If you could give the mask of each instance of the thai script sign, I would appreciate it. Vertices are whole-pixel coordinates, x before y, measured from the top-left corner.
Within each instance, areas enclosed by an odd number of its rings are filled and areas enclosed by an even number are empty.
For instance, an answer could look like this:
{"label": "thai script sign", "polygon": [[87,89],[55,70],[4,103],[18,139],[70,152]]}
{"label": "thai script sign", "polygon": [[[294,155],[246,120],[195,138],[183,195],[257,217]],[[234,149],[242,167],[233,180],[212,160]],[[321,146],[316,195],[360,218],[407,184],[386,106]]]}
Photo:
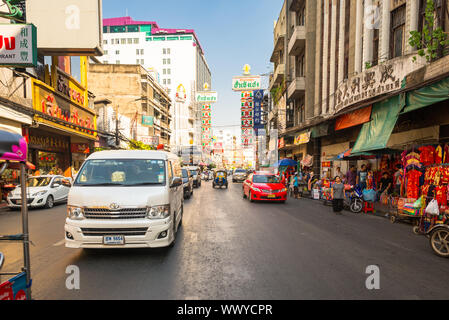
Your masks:
{"label": "thai script sign", "polygon": [[311,131],[306,132],[300,133],[295,136],[294,143],[296,145],[300,145],[306,143],[308,143],[310,140]]}
{"label": "thai script sign", "polygon": [[154,124],[154,118],[153,116],[149,116],[143,115],[142,118],[142,125],[149,126],[153,126]]}
{"label": "thai script sign", "polygon": [[88,106],[88,93],[86,89],[74,79],[69,75],[55,66],[52,66],[53,70],[52,72],[54,76],[53,83],[55,83],[55,88],[58,92],[62,94],[68,98],[73,102],[81,106],[86,107]]}
{"label": "thai script sign", "polygon": [[237,77],[232,78],[232,89],[235,91],[242,91],[257,90],[261,88],[261,77],[259,76],[241,76]]}
{"label": "thai script sign", "polygon": [[23,67],[33,67],[37,66],[37,34],[36,27],[31,24],[0,24],[0,66]]}
{"label": "thai script sign", "polygon": [[196,102],[207,103],[213,103],[218,101],[218,93],[213,91],[206,91],[204,92],[197,92],[196,95]]}
{"label": "thai script sign", "polygon": [[138,136],[137,140],[147,145],[153,146],[157,146],[159,143],[159,136]]}
{"label": "thai script sign", "polygon": [[[61,126],[66,130],[72,132],[77,132],[82,133],[91,137],[97,136],[93,130],[96,130],[96,117],[94,112],[86,108],[79,106],[63,96],[59,95],[55,90],[44,83],[36,79],[32,79],[33,107],[36,110],[55,119],[53,122]],[[55,120],[62,120],[63,122]],[[76,125],[77,127],[71,126]]]}

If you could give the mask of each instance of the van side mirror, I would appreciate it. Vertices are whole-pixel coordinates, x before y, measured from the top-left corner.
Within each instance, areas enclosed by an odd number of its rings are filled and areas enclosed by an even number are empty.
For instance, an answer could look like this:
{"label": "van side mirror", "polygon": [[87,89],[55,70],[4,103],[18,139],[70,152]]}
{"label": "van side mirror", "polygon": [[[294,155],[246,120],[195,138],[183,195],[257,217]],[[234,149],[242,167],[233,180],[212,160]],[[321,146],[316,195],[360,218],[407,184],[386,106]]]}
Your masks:
{"label": "van side mirror", "polygon": [[57,182],[55,183],[53,183],[52,188],[56,188],[61,186],[61,184]]}
{"label": "van side mirror", "polygon": [[4,255],[2,255],[4,254],[0,252],[0,269],[1,269],[4,263],[5,259]]}
{"label": "van side mirror", "polygon": [[174,179],[173,177],[171,184],[170,183],[170,188],[173,188],[181,186],[183,183],[182,178],[176,177]]}

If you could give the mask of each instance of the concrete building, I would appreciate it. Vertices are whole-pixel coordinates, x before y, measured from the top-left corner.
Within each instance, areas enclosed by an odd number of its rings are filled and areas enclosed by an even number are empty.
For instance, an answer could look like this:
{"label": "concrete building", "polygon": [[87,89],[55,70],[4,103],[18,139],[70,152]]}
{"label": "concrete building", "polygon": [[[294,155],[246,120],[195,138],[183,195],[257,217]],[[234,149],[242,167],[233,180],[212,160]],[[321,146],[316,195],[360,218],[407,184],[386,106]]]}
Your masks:
{"label": "concrete building", "polygon": [[114,116],[119,118],[123,116],[131,119],[131,123],[129,127],[129,132],[124,132],[124,137],[128,136],[132,139],[146,143],[150,140],[155,141],[168,147],[171,134],[170,124],[172,119],[171,112],[172,102],[166,90],[155,81],[152,76],[145,68],[139,65],[89,63],[87,76],[92,89],[95,93],[98,100],[110,99],[113,108],[115,112]]}
{"label": "concrete building", "polygon": [[[410,106],[407,97],[405,103],[397,97],[413,96],[417,90],[426,88],[448,76],[449,69],[445,64],[449,59],[441,48],[430,62],[417,55],[417,50],[409,45],[410,31],[423,31],[426,1],[420,0],[364,0],[319,0],[315,1],[301,0],[285,0],[274,30],[274,49],[271,60],[274,64],[274,72],[270,85],[275,104],[269,118],[271,127],[279,127],[280,149],[280,158],[287,157],[299,160],[307,154],[314,157],[313,167],[315,172],[322,172],[324,163],[332,162],[332,167],[341,166],[344,172],[349,165],[358,162],[336,161],[336,156],[354,147],[353,151],[374,151],[380,153],[387,148],[398,150],[418,141],[430,141],[435,143],[443,141],[449,120],[446,113],[439,111],[445,103],[437,101],[427,108]],[[435,5],[435,24],[448,31],[447,1],[437,1]],[[384,122],[390,125],[381,129],[378,120],[382,111],[388,115]],[[285,102],[275,96],[282,95],[286,97]],[[286,106],[285,119],[282,110],[284,102]],[[391,104],[388,110],[381,104]],[[283,42],[283,34],[287,34]]]}
{"label": "concrete building", "polygon": [[135,21],[128,17],[103,19],[103,44],[105,55],[99,59],[104,63],[113,64],[140,64],[153,74],[155,79],[162,87],[166,88],[173,103],[171,111],[173,119],[171,123],[172,136],[171,145],[176,146],[201,145],[201,114],[200,105],[195,102],[195,91],[201,91],[205,82],[211,85],[211,73],[205,57],[204,51],[194,30],[188,29],[172,29],[160,28],[156,22],[146,21]]}

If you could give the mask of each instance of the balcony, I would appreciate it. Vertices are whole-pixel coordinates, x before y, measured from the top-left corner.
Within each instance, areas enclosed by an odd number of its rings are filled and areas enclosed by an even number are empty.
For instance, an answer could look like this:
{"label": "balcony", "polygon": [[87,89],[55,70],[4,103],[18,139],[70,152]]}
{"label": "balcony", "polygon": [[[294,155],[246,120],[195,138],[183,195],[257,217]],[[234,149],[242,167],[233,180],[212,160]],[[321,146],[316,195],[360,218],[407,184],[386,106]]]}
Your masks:
{"label": "balcony", "polygon": [[306,30],[305,26],[296,26],[293,30],[293,32],[288,45],[288,54],[291,56],[296,56],[298,55],[304,50],[305,46],[306,34]]}
{"label": "balcony", "polygon": [[271,78],[270,85],[270,89],[276,85],[279,85],[284,80],[285,70],[285,64],[278,64],[275,70],[273,77]]}
{"label": "balcony", "polygon": [[297,98],[305,94],[305,78],[303,77],[297,77],[293,79],[288,88],[288,98]]}

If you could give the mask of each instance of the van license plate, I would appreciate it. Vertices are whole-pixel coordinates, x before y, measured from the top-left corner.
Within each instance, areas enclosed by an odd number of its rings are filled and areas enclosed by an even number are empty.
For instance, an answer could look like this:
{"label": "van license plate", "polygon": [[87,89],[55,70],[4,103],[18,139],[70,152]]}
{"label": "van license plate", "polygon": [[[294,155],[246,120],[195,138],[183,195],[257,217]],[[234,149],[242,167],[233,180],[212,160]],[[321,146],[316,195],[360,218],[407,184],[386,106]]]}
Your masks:
{"label": "van license plate", "polygon": [[124,245],[125,243],[125,239],[123,235],[112,235],[110,236],[104,236],[103,239],[103,243],[106,245]]}

